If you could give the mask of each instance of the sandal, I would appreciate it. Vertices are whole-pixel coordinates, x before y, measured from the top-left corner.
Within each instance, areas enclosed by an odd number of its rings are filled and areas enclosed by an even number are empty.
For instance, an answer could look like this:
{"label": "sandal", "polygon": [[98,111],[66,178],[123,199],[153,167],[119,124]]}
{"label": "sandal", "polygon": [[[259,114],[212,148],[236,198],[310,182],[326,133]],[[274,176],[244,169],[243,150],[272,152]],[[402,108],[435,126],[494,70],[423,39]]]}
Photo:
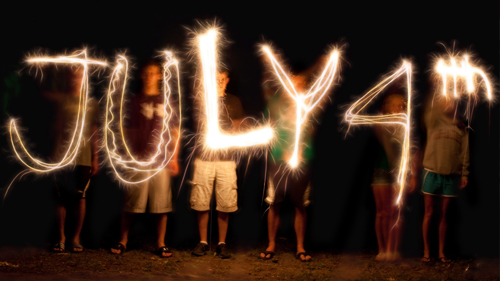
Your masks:
{"label": "sandal", "polygon": [[172,254],[172,252],[168,247],[164,246],[159,248],[156,250],[156,253],[159,257],[164,258],[168,258],[172,257],[172,255],[168,256],[162,255],[165,254]]}
{"label": "sandal", "polygon": [[448,263],[451,261],[448,259],[444,256],[445,257],[441,257],[439,258],[442,263]]}
{"label": "sandal", "polygon": [[424,257],[426,256],[422,257],[421,261],[425,263],[429,263],[431,261],[430,257]]}
{"label": "sandal", "polygon": [[61,253],[65,252],[65,244],[61,242],[57,242],[59,243],[55,243],[52,248],[52,252],[55,253]]}
{"label": "sandal", "polygon": [[[126,246],[121,243],[117,243],[116,246],[112,247],[111,246],[110,252],[112,254],[118,255],[122,255],[126,250]],[[111,250],[119,250],[120,252],[118,253],[112,252]]]}
{"label": "sandal", "polygon": [[[308,262],[312,260],[312,257],[306,252],[300,252],[296,254],[296,258],[303,262]],[[307,256],[311,257],[311,259],[309,259],[308,261]],[[302,260],[302,255],[305,258],[303,259]]]}
{"label": "sandal", "polygon": [[[273,251],[264,251],[260,253],[265,255],[263,256],[265,257],[259,256],[259,258],[265,260],[269,260],[273,258],[275,254],[275,252]],[[269,257],[266,256],[270,255],[269,256]]]}
{"label": "sandal", "polygon": [[83,247],[82,245],[78,243],[74,243],[71,248],[71,252],[74,253],[82,253],[84,248]]}

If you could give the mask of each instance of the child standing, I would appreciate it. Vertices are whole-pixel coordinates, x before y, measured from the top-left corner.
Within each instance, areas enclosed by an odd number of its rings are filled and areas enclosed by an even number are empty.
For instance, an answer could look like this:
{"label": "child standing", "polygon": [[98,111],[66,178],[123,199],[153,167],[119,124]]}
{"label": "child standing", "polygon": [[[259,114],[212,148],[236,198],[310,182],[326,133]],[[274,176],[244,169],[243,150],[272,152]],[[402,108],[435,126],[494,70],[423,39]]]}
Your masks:
{"label": "child standing", "polygon": [[434,97],[433,101],[428,105],[424,114],[424,121],[425,131],[427,135],[425,149],[423,154],[422,191],[424,195],[425,209],[425,213],[422,226],[424,249],[423,262],[430,262],[429,238],[428,240],[430,223],[436,202],[441,212],[439,223],[439,258],[441,262],[445,263],[449,261],[444,253],[447,224],[446,217],[449,204],[452,198],[457,196],[459,188],[463,188],[468,184],[469,164],[468,133],[464,122],[456,114],[457,103],[449,97],[440,95]]}

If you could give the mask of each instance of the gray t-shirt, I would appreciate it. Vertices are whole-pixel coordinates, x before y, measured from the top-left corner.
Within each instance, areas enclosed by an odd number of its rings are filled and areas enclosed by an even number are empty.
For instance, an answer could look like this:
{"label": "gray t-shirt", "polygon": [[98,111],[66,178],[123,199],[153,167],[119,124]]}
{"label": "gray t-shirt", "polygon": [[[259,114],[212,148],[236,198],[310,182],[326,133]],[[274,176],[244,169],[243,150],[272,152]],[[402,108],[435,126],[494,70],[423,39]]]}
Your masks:
{"label": "gray t-shirt", "polygon": [[469,156],[468,133],[463,122],[457,118],[452,118],[448,117],[436,106],[429,105],[424,115],[424,123],[427,133],[427,137],[423,161],[423,167],[442,175],[461,175],[466,178],[469,173]]}

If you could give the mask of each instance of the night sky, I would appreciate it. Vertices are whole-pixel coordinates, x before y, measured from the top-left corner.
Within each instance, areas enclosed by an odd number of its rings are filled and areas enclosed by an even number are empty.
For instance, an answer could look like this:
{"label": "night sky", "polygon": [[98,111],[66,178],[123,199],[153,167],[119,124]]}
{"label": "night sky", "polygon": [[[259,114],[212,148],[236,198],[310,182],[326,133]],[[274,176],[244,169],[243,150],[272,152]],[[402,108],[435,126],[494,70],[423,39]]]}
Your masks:
{"label": "night sky", "polygon": [[[258,44],[271,43],[283,56],[288,66],[309,65],[333,46],[343,46],[342,78],[320,116],[315,144],[316,155],[313,165],[314,204],[309,208],[308,245],[316,249],[325,247],[337,250],[354,250],[377,249],[373,224],[375,207],[369,185],[373,163],[372,144],[375,140],[369,127],[355,129],[346,136],[346,127],[341,118],[349,104],[373,86],[381,76],[396,67],[402,59],[411,59],[414,64],[415,135],[419,136],[418,121],[423,99],[432,89],[427,82],[433,63],[432,56],[446,54],[440,42],[464,51],[473,51],[495,79],[494,84],[498,86],[499,68],[499,47],[498,2],[461,4],[450,0],[450,5],[425,3],[420,1],[379,4],[374,1],[368,4],[351,1],[325,1],[318,3],[307,1],[297,4],[271,5],[233,1],[229,4],[199,5],[193,2],[172,5],[144,3],[125,4],[111,8],[103,4],[59,8],[48,5],[19,5],[15,8],[2,9],[2,116],[4,125],[10,116],[28,119],[38,110],[34,101],[30,102],[29,87],[21,84],[21,96],[8,95],[7,78],[24,66],[23,58],[28,53],[40,50],[54,55],[87,47],[97,56],[114,63],[116,54],[126,52],[137,64],[150,58],[165,48],[174,50],[181,63],[182,83],[187,95],[192,95],[193,77],[196,65],[189,56],[191,35],[188,30],[199,26],[197,21],[221,24],[230,43],[225,48],[222,57],[232,76],[227,91],[240,97],[247,114],[259,118],[265,107],[261,86],[261,78],[264,68],[259,57]],[[470,142],[471,156],[471,174],[468,186],[451,207],[449,251],[456,255],[469,256],[477,255],[498,256],[499,244],[499,116],[498,100],[491,104],[482,101],[476,108],[471,124]],[[29,177],[15,185],[0,209],[0,244],[42,243],[52,238],[51,196],[47,177]],[[248,173],[241,166],[239,176],[239,211],[231,217],[228,240],[265,242],[266,231],[262,205],[263,159],[253,157]],[[109,174],[109,169],[103,167],[88,201],[93,206],[89,208],[84,234],[87,244],[97,248],[112,241],[118,230],[120,188]],[[176,179],[174,183],[177,197],[176,210],[169,218],[167,240],[176,245],[196,243],[196,216],[187,207],[188,184]],[[420,229],[423,207],[422,195],[417,192],[408,196],[404,211],[406,218],[402,250],[409,255],[420,255],[422,248]],[[0,141],[3,170],[0,177],[0,187],[6,186],[21,169],[20,165],[12,158],[6,132]],[[103,96],[110,72],[92,78],[93,95],[98,98]],[[291,221],[285,219],[280,234],[293,237]],[[192,122],[186,119],[186,131],[190,131]],[[30,132],[43,133],[43,129],[29,128]],[[27,234],[35,230],[42,235]],[[139,227],[134,233],[145,232]]]}

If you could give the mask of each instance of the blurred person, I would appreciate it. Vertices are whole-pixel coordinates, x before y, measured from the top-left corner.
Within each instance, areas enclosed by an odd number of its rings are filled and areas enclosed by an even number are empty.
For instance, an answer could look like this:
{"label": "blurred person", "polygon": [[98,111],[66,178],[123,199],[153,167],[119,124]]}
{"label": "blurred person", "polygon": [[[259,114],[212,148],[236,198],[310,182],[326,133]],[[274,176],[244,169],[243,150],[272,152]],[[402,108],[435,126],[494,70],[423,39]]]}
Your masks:
{"label": "blurred person", "polygon": [[[80,147],[74,160],[75,167],[56,172],[54,176],[54,182],[56,194],[56,215],[58,242],[53,245],[52,251],[58,253],[64,252],[66,243],[65,226],[68,209],[75,211],[75,219],[73,233],[71,239],[70,250],[75,253],[80,253],[85,248],[81,245],[80,236],[85,218],[86,206],[86,193],[89,186],[91,177],[97,174],[99,170],[98,147],[98,105],[96,101],[89,97],[87,101],[87,108]],[[67,72],[69,76],[68,89],[67,93],[46,92],[45,96],[56,103],[56,117],[50,135],[53,140],[54,149],[51,158],[57,162],[63,157],[67,148],[66,142],[70,139],[75,124],[68,120],[76,120],[80,106],[80,92],[83,80],[84,72],[82,67],[71,69]]]}
{"label": "blurred person", "polygon": [[[150,179],[140,183],[125,186],[124,199],[124,206],[121,217],[120,241],[109,250],[113,254],[122,254],[126,251],[129,232],[134,214],[148,212],[156,216],[156,252],[159,257],[167,258],[172,256],[172,252],[165,244],[165,238],[167,226],[167,213],[173,210],[172,201],[171,178],[179,173],[179,166],[177,161],[178,149],[172,152],[173,156],[167,166]],[[157,144],[159,139],[163,137],[167,143],[169,134],[161,135],[164,115],[164,95],[160,92],[161,81],[163,77],[161,63],[155,60],[150,60],[140,69],[140,78],[142,82],[141,91],[130,101],[131,108],[129,118],[130,123],[127,129],[127,137],[134,157],[140,161],[145,161],[157,152]],[[154,168],[161,164],[165,152],[163,152],[152,166]],[[170,130],[172,134],[171,139],[176,139],[179,133],[173,126]],[[166,149],[174,149],[173,145]]]}
{"label": "blurred person", "polygon": [[[192,252],[193,256],[203,256],[209,251],[208,240],[208,228],[210,204],[213,191],[215,190],[218,230],[218,244],[216,248],[216,255],[223,259],[230,258],[231,254],[226,244],[226,237],[228,228],[229,214],[238,210],[237,199],[237,165],[234,158],[235,156],[233,152],[214,152],[204,153],[197,149],[194,165],[194,173],[192,181],[192,187],[190,200],[191,208],[197,211],[197,218],[200,241]],[[221,129],[227,132],[236,132],[240,129],[240,125],[245,113],[238,97],[226,92],[226,87],[230,80],[228,70],[218,71],[216,78],[219,109],[219,125]],[[197,126],[201,126],[200,122]]]}
{"label": "blurred person", "polygon": [[[399,125],[383,125],[375,124],[374,131],[378,141],[377,150],[377,155],[371,184],[376,206],[375,229],[377,238],[378,248],[378,254],[375,259],[378,261],[395,261],[401,259],[399,252],[399,244],[401,228],[401,220],[397,220],[398,211],[395,202],[397,195],[397,189],[399,186],[397,182],[398,165],[401,159],[401,148],[404,137],[404,128]],[[395,90],[395,88],[390,88],[388,93],[384,99],[381,109],[381,114],[385,115],[390,114],[404,113],[406,110],[406,98]]]}
{"label": "blurred person", "polygon": [[[277,139],[272,148],[268,157],[267,185],[265,202],[269,204],[268,217],[268,237],[269,241],[267,249],[260,253],[260,258],[267,260],[274,257],[276,249],[276,239],[280,221],[280,211],[282,203],[288,199],[293,203],[295,211],[294,227],[297,239],[297,245],[296,258],[304,262],[312,259],[311,255],[306,252],[304,245],[307,218],[306,213],[306,208],[310,203],[309,199],[310,191],[310,163],[313,156],[312,140],[313,126],[302,126],[303,131],[301,135],[299,155],[298,159],[299,165],[292,170],[289,166],[288,162],[292,156],[294,141],[296,132],[295,123],[296,117],[295,102],[282,90],[271,97],[268,106],[271,123],[276,127]],[[291,77],[292,82],[299,93],[305,90],[306,80],[304,74]]]}
{"label": "blurred person", "polygon": [[444,253],[445,248],[447,225],[447,211],[452,198],[457,196],[459,189],[465,188],[468,184],[469,166],[469,159],[468,130],[461,116],[457,115],[457,102],[450,97],[437,94],[426,105],[423,117],[423,123],[426,136],[425,149],[416,157],[412,181],[413,188],[416,184],[416,175],[421,174],[422,191],[424,198],[425,212],[422,225],[424,248],[422,262],[430,262],[429,230],[435,209],[440,210],[439,225],[439,246],[438,257],[441,262],[446,263],[450,261]]}

